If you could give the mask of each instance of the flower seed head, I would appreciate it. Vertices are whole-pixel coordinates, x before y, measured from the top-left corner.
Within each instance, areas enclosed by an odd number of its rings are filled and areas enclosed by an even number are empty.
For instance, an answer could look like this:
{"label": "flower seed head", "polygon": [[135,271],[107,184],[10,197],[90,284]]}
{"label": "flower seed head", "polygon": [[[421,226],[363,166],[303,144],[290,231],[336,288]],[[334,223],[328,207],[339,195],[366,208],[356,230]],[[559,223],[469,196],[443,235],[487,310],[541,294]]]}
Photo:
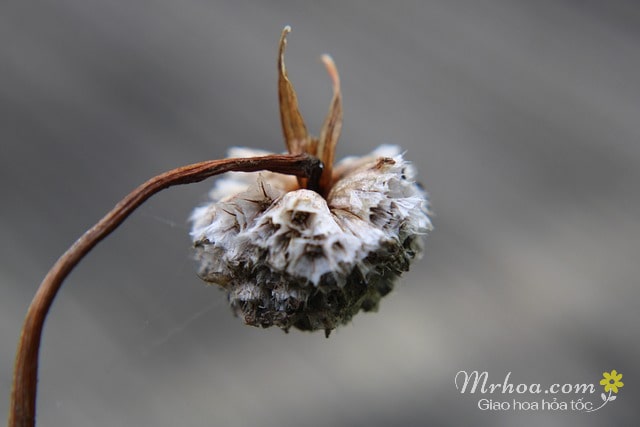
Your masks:
{"label": "flower seed head", "polygon": [[[291,29],[285,28],[280,44],[279,81],[282,124],[288,149],[293,154],[308,153],[318,157],[325,163],[317,192],[307,189],[305,180],[270,172],[250,173],[232,173],[217,181],[210,195],[214,202],[193,210],[191,235],[195,245],[200,275],[205,281],[218,284],[226,290],[232,308],[247,324],[266,327],[275,325],[287,330],[292,327],[304,330],[331,330],[347,322],[359,311],[376,310],[381,298],[392,290],[395,280],[421,252],[421,239],[431,228],[426,194],[415,181],[415,170],[404,158],[397,146],[382,146],[367,156],[347,158],[333,166],[333,153],[342,121],[341,97],[337,72],[329,57],[322,57],[334,82],[334,98],[319,140],[308,136],[297,106],[295,92],[287,77],[283,57],[286,35]],[[247,157],[269,154],[262,151],[236,148],[230,151],[230,157]]]}

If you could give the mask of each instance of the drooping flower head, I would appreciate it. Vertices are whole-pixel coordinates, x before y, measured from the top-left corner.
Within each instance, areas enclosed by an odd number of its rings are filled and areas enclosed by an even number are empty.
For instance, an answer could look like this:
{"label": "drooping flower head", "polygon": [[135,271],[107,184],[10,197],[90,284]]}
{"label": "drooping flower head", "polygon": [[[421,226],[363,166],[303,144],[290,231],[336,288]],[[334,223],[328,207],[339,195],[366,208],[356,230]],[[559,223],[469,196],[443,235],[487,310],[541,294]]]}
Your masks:
{"label": "drooping flower head", "polygon": [[[412,165],[405,161],[398,147],[385,145],[363,157],[348,157],[334,165],[334,154],[342,123],[342,100],[338,73],[332,59],[325,54],[322,58],[333,83],[333,98],[319,138],[309,136],[299,110],[295,91],[288,78],[284,62],[285,39],[291,28],[286,27],[281,36],[278,63],[280,114],[287,149],[292,154],[307,153],[320,159],[324,165],[318,184],[302,178],[268,172],[252,173],[231,173],[218,181],[210,194],[214,202],[193,210],[191,235],[195,245],[200,275],[205,281],[217,284],[226,290],[232,309],[250,325],[267,327],[275,325],[285,330],[294,327],[303,330],[324,330],[327,334],[336,327],[347,322],[360,310],[376,310],[380,299],[391,291],[397,278],[421,252],[422,236],[432,229],[426,194],[414,180],[416,173]],[[267,155],[263,150],[230,149],[231,158]]]}

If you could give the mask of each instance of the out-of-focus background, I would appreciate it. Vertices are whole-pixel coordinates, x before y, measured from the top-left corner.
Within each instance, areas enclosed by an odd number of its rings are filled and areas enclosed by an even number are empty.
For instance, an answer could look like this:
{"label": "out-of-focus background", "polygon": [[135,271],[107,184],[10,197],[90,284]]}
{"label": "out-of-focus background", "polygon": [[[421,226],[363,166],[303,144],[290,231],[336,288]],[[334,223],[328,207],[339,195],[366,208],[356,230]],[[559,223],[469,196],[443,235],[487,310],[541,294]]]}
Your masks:
{"label": "out-of-focus background", "polygon": [[[38,420],[42,426],[154,425],[159,426],[389,426],[635,425],[638,417],[640,290],[640,9],[636,1],[315,1],[144,1],[66,0],[53,2],[3,2],[0,9],[0,415],[6,416],[15,347],[26,308],[40,281],[57,257],[125,194],[152,175],[182,164],[223,157],[228,146],[243,145],[277,151],[284,150],[277,109],[276,68],[277,42],[283,25],[293,25],[286,60],[309,128],[319,131],[331,97],[330,81],[318,59],[323,52],[333,55],[342,77],[346,117],[338,156],[363,154],[386,142],[403,145],[432,197],[436,228],[428,240],[426,254],[374,314],[361,314],[326,340],[324,335],[250,328],[231,315],[222,292],[200,282],[195,273],[186,221],[193,207],[203,202],[212,182],[171,189],[155,197],[94,251],[67,280],[47,320],[41,356]],[[477,395],[460,394],[453,385],[456,371],[487,370],[491,382],[502,382],[509,371],[512,383],[598,383],[604,371],[619,370],[625,383],[616,400],[594,414],[565,411],[480,411]],[[511,400],[514,396],[492,395],[495,401]]]}

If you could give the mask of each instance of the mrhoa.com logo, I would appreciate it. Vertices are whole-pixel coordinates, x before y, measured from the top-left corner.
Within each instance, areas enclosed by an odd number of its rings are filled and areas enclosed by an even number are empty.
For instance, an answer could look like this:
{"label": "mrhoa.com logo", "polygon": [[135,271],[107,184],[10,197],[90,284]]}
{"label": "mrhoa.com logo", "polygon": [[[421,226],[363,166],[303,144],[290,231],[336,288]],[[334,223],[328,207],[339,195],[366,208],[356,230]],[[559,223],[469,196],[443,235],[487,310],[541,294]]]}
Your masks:
{"label": "mrhoa.com logo", "polygon": [[[527,384],[523,383],[515,383],[511,381],[512,371],[506,374],[502,382],[496,383],[489,381],[489,375],[487,371],[460,371],[455,375],[454,382],[457,390],[462,394],[476,394],[481,396],[477,403],[479,409],[485,411],[572,411],[593,412],[599,410],[609,402],[616,400],[617,394],[624,385],[622,381],[622,374],[614,370],[608,372],[604,372],[598,386],[592,383],[560,384],[552,384],[545,387],[538,383]],[[604,391],[600,395],[600,401],[593,402],[592,397],[599,389],[600,385]]]}

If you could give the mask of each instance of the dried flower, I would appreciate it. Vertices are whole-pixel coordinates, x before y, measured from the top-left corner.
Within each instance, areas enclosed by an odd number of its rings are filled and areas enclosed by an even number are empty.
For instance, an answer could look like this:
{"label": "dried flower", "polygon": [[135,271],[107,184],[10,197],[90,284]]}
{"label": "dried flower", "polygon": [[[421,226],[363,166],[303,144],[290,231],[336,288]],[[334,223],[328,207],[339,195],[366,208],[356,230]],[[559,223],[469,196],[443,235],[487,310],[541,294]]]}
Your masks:
{"label": "dried flower", "polygon": [[[231,307],[250,325],[267,327],[275,325],[285,330],[294,327],[303,330],[323,330],[327,333],[350,320],[357,312],[375,310],[381,298],[390,292],[396,279],[421,252],[421,239],[431,228],[426,194],[414,180],[416,171],[403,157],[398,146],[382,146],[367,156],[346,158],[333,166],[334,152],[342,122],[342,106],[338,73],[331,58],[325,55],[323,59],[333,83],[334,96],[319,139],[310,137],[298,108],[296,94],[288,78],[284,64],[284,49],[289,28],[282,32],[278,65],[281,121],[288,150],[291,154],[308,153],[319,158],[325,166],[318,183],[270,172],[252,173],[231,173],[217,182],[210,195],[215,202],[195,209],[191,218],[193,225],[191,233],[196,249],[200,275],[205,281],[218,284],[227,291]],[[232,157],[261,156],[269,153],[257,150],[235,148],[229,152]]]}

